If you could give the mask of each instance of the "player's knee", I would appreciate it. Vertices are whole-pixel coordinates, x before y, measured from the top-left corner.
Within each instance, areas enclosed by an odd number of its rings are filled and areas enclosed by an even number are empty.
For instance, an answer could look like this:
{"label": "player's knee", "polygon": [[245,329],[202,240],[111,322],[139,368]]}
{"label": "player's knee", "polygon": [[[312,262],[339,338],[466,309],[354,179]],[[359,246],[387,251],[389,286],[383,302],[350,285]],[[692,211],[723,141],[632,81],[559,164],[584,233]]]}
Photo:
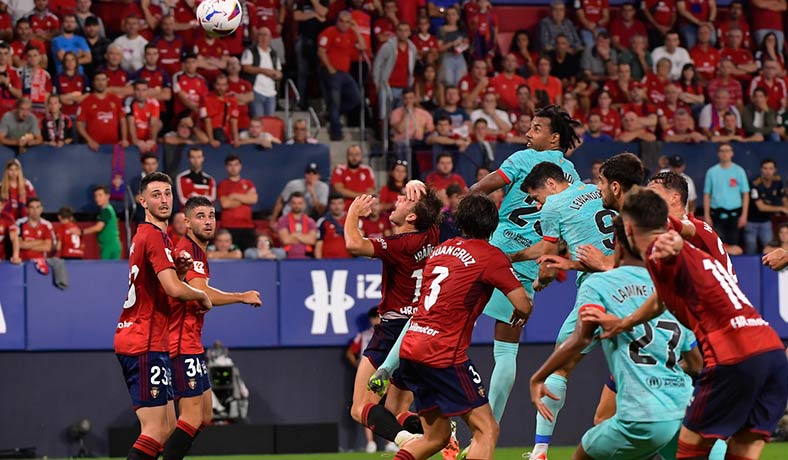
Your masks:
{"label": "player's knee", "polygon": [[208,410],[203,412],[202,424],[203,426],[207,426],[211,424],[213,417],[213,412],[212,410]]}

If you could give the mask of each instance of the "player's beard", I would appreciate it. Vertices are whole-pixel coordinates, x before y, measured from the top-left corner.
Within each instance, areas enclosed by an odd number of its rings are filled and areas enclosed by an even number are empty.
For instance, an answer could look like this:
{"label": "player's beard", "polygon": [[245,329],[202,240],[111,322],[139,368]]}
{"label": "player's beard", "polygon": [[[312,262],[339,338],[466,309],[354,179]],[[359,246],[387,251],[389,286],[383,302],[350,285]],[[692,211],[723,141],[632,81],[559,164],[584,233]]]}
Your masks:
{"label": "player's beard", "polygon": [[215,229],[206,230],[198,231],[192,230],[192,233],[196,240],[197,239],[199,243],[203,244],[207,244],[213,238],[215,233]]}

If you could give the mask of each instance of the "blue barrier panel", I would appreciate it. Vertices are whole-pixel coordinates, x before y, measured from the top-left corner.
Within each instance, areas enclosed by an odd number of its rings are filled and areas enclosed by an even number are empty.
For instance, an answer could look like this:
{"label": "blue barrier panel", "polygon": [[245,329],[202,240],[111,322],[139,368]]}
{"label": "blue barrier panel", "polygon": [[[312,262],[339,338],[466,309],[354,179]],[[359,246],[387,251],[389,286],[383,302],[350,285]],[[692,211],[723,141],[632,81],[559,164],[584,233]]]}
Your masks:
{"label": "blue barrier panel", "polygon": [[341,260],[299,261],[280,261],[279,268],[280,292],[280,345],[285,346],[327,346],[346,345],[358,331],[354,324],[360,315],[365,315],[368,309],[379,304],[381,297],[381,263],[376,260]]}
{"label": "blue barrier panel", "polygon": [[775,272],[767,267],[762,267],[761,271],[762,289],[762,302],[761,309],[763,317],[777,331],[781,338],[788,339],[788,270],[783,270],[779,272]]}
{"label": "blue barrier panel", "polygon": [[70,286],[65,290],[60,290],[53,285],[52,276],[39,274],[32,263],[26,264],[28,350],[103,350],[112,349],[115,330],[128,289],[129,271],[127,262],[72,261],[66,263]]}
{"label": "blue barrier panel", "polygon": [[24,271],[22,267],[8,264],[0,264],[0,350],[25,350],[26,343],[25,324]]}
{"label": "blue barrier panel", "polygon": [[763,299],[761,289],[762,282],[761,275],[761,258],[757,256],[740,256],[730,258],[736,272],[739,286],[743,292],[756,308],[759,312],[763,312],[762,307]]}
{"label": "blue barrier panel", "polygon": [[227,292],[241,292],[249,290],[256,290],[260,292],[263,306],[259,308],[238,304],[228,306],[216,307],[206,315],[203,333],[203,344],[208,345],[219,339],[227,346],[237,348],[274,347],[279,346],[278,325],[279,298],[277,282],[278,272],[276,263],[265,261],[211,261],[211,276],[210,285]]}

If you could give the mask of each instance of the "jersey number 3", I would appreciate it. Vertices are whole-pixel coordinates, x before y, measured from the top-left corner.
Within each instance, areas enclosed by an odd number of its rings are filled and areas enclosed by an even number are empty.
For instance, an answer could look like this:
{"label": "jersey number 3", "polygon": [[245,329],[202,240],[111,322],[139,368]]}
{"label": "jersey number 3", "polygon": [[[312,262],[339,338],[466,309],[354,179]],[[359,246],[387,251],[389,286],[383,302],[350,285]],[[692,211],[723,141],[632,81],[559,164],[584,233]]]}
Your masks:
{"label": "jersey number 3", "polygon": [[130,270],[129,275],[129,287],[126,300],[124,303],[123,308],[126,309],[133,307],[136,302],[136,292],[134,282],[139,273],[139,268],[137,265],[133,265]]}
{"label": "jersey number 3", "polygon": [[430,285],[430,290],[428,295],[424,299],[424,306],[426,311],[429,311],[432,306],[436,303],[439,294],[441,290],[440,284],[449,276],[449,271],[448,267],[442,266],[437,266],[433,268],[432,274],[437,275]]}

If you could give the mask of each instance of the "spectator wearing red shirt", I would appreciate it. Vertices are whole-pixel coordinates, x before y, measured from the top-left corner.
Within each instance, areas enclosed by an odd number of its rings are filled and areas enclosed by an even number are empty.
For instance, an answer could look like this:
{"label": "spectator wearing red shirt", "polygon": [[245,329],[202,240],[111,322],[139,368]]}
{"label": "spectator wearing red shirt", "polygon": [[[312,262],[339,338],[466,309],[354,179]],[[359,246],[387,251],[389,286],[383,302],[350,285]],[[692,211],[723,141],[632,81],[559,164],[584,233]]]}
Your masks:
{"label": "spectator wearing red shirt", "polygon": [[488,70],[488,66],[486,61],[482,59],[476,59],[473,63],[471,72],[462,77],[459,81],[458,85],[462,101],[462,106],[469,111],[474,109],[480,105],[484,96],[488,90],[490,84],[490,80],[487,76]]}
{"label": "spectator wearing red shirt", "polygon": [[742,47],[743,34],[741,30],[736,28],[730,28],[726,36],[725,44],[720,53],[723,58],[728,57],[734,65],[732,76],[738,80],[745,82],[749,82],[754,74],[758,70],[758,66],[751,52]]}
{"label": "spectator wearing red shirt", "polygon": [[[414,81],[414,72],[417,55],[417,50],[414,44],[409,40],[410,32],[410,26],[404,22],[397,25],[395,37],[382,45],[376,54],[373,66],[373,75],[375,83],[381,98],[386,97],[390,98],[392,102],[392,107],[398,107],[402,105],[404,91],[408,88],[412,88]],[[381,111],[392,109],[385,104],[381,104]]]}
{"label": "spectator wearing red shirt", "polygon": [[159,49],[153,44],[148,43],[145,48],[144,66],[134,75],[134,81],[143,80],[147,82],[147,96],[154,99],[159,102],[159,107],[160,113],[166,111],[166,107],[172,98],[171,77],[159,64]]}
{"label": "spectator wearing red shirt", "polygon": [[393,232],[391,223],[389,219],[389,215],[381,212],[381,207],[380,198],[374,202],[370,208],[370,213],[368,216],[361,219],[362,231],[365,237],[369,239],[380,238],[386,237],[392,235]]}
{"label": "spectator wearing red shirt", "polygon": [[290,211],[281,217],[277,222],[276,228],[281,242],[286,253],[288,259],[306,259],[313,255],[314,251],[314,246],[317,241],[317,227],[315,221],[304,212],[305,206],[304,193],[296,191],[291,194],[288,200]]}
{"label": "spectator wearing red shirt", "polygon": [[425,183],[434,189],[445,205],[448,205],[448,197],[445,190],[452,184],[457,184],[461,188],[463,193],[467,191],[467,186],[462,176],[453,172],[454,166],[452,153],[446,152],[442,152],[437,156],[436,161],[435,170],[428,174],[426,178]]}
{"label": "spectator wearing red shirt", "polygon": [[647,75],[644,81],[650,102],[657,105],[665,101],[665,89],[671,82],[669,77],[671,66],[670,60],[666,58],[661,58],[656,64],[656,73],[652,73]]}
{"label": "spectator wearing red shirt", "polygon": [[723,119],[726,113],[730,112],[734,114],[736,118],[736,127],[741,129],[741,117],[739,111],[732,102],[728,91],[723,88],[719,88],[712,96],[712,102],[703,107],[698,117],[698,128],[708,137],[712,137],[715,131],[719,129],[723,124]]}
{"label": "spectator wearing red shirt", "polygon": [[13,221],[26,215],[26,206],[29,199],[37,196],[34,188],[31,182],[24,177],[22,166],[18,159],[14,158],[6,162],[3,172],[2,181],[0,184],[0,199],[4,204],[0,210],[0,214],[9,214]]}
{"label": "spectator wearing red shirt", "polygon": [[133,96],[128,97],[125,101],[124,108],[128,125],[129,136],[131,144],[137,146],[141,153],[153,152],[156,148],[157,139],[162,128],[162,123],[160,119],[160,115],[159,104],[157,100],[148,96],[148,83],[144,80],[138,80],[133,83]]}
{"label": "spectator wearing red shirt", "polygon": [[[22,262],[19,256],[18,231],[16,224],[16,220],[11,214],[4,212],[0,212],[0,261],[7,260],[14,264],[19,264]],[[3,198],[0,195],[0,209],[4,209],[5,205]],[[10,252],[5,249],[10,248]],[[8,239],[6,242],[6,236]]]}
{"label": "spectator wearing red shirt", "polygon": [[365,50],[366,46],[365,40],[352,20],[351,13],[344,11],[339,14],[336,25],[326,28],[318,37],[318,56],[322,65],[321,89],[328,109],[330,125],[330,137],[333,142],[343,139],[342,126],[340,118],[340,114],[356,109],[360,102],[360,96],[356,82],[349,73],[352,55],[355,50]]}
{"label": "spectator wearing red shirt", "polygon": [[679,108],[675,114],[672,123],[672,127],[664,131],[662,140],[666,142],[689,143],[698,143],[707,141],[709,139],[694,128],[694,122],[690,113],[685,108]]}
{"label": "spectator wearing red shirt", "polygon": [[656,136],[638,121],[638,115],[634,112],[631,111],[625,112],[622,118],[622,128],[615,140],[619,142],[623,142],[627,143],[632,142],[654,142],[657,140]]}
{"label": "spectator wearing red shirt", "polygon": [[[430,33],[431,24],[428,17],[423,16],[418,19],[417,33],[412,36],[411,40],[416,47],[418,55],[418,59],[422,66],[437,64],[440,51],[440,43],[435,35]],[[402,22],[409,22],[404,20]]]}
{"label": "spectator wearing red shirt", "polygon": [[21,260],[31,260],[41,258],[46,258],[53,248],[54,231],[51,223],[41,217],[43,213],[43,208],[41,200],[38,197],[28,198],[27,207],[27,217],[17,220],[16,224],[19,234],[19,256]]}
{"label": "spectator wearing red shirt", "polygon": [[657,108],[658,123],[663,133],[673,127],[675,116],[675,114],[679,109],[686,108],[685,104],[680,101],[681,88],[673,84],[669,84],[665,89],[665,101],[658,105]]}
{"label": "spectator wearing red shirt", "polygon": [[240,77],[241,65],[237,57],[230,57],[227,65],[228,89],[227,94],[234,97],[238,105],[238,126],[239,132],[246,130],[250,127],[250,123],[249,106],[254,99],[253,88],[251,83],[247,80]]}
{"label": "spectator wearing red shirt", "polygon": [[222,73],[226,69],[229,56],[228,49],[217,38],[204,34],[197,38],[194,47],[194,52],[197,56],[197,64],[198,72],[206,79],[209,84],[213,83],[216,77]]}
{"label": "spectator wearing red shirt", "polygon": [[83,244],[79,227],[75,222],[72,208],[65,206],[60,209],[57,214],[59,225],[56,231],[57,251],[58,257],[65,259],[74,259],[79,260],[84,258]]}
{"label": "spectator wearing red shirt", "polygon": [[54,81],[55,92],[60,95],[60,100],[63,106],[63,113],[70,117],[75,117],[77,113],[80,103],[87,95],[89,88],[87,78],[79,70],[79,66],[76,55],[72,52],[66,52],[63,56],[63,71],[57,75]]}
{"label": "spectator wearing red shirt", "polygon": [[694,65],[688,62],[682,69],[681,77],[676,83],[682,91],[680,96],[682,102],[690,106],[698,106],[705,103],[705,99],[704,90],[697,77],[697,73]]}
{"label": "spectator wearing red shirt", "polygon": [[720,63],[718,69],[718,77],[708,83],[707,91],[709,95],[714,95],[720,89],[726,89],[733,103],[738,107],[743,107],[743,95],[742,86],[740,82],[732,77],[732,73],[734,70],[734,65],[732,61],[729,57],[721,57]]}
{"label": "spectator wearing red shirt", "polygon": [[366,76],[369,70],[368,60],[372,60],[375,56],[370,52],[375,49],[372,45],[372,18],[366,4],[360,0],[352,0],[349,10],[353,21],[357,26],[359,31],[365,42],[365,51],[363,55],[360,50],[356,49],[352,56],[351,69],[351,73],[357,80],[360,71]]}
{"label": "spectator wearing red shirt", "polygon": [[777,112],[782,108],[785,100],[788,95],[788,91],[785,80],[778,78],[778,74],[780,70],[778,62],[773,60],[769,60],[764,62],[761,74],[753,78],[750,85],[748,93],[752,96],[757,87],[761,87],[767,92],[767,104],[769,108]]}
{"label": "spectator wearing red shirt", "polygon": [[30,22],[31,29],[35,38],[47,43],[55,36],[60,33],[60,19],[48,9],[49,0],[34,0],[35,7],[27,18]]}
{"label": "spectator wearing red shirt", "polygon": [[748,138],[744,130],[740,125],[738,114],[730,111],[724,113],[723,118],[722,125],[713,129],[711,135],[711,141],[719,143],[732,142],[742,142],[763,141],[763,137],[759,135],[752,136]]}
{"label": "spectator wearing red shirt", "polygon": [[195,10],[197,2],[191,4],[185,0],[176,0],[174,8],[169,8],[174,19],[174,29],[177,34],[183,38],[184,50],[191,49],[197,36],[202,32],[198,22],[195,16]]}
{"label": "spectator wearing red shirt", "polygon": [[375,20],[373,27],[373,33],[377,44],[375,49],[377,50],[391,38],[395,36],[397,26],[399,23],[399,19],[397,13],[398,9],[396,0],[385,0],[383,3],[383,16]]}
{"label": "spectator wearing red shirt", "polygon": [[528,35],[529,32],[523,29],[520,29],[515,32],[509,51],[510,53],[515,55],[518,61],[517,72],[520,75],[524,78],[527,78],[536,73],[536,62],[540,53],[533,52],[529,49],[530,45],[530,39]]}
{"label": "spectator wearing red shirt", "polygon": [[698,28],[697,33],[697,43],[695,47],[691,49],[690,54],[692,60],[695,65],[698,75],[702,81],[707,82],[713,79],[717,71],[721,56],[719,50],[713,47],[711,39],[713,36],[712,26],[706,23],[702,23]]}
{"label": "spectator wearing red shirt", "polygon": [[550,75],[551,65],[549,58],[542,56],[537,60],[537,75],[534,75],[527,79],[526,83],[529,87],[533,96],[539,101],[541,97],[538,92],[544,92],[550,104],[561,105],[562,88],[561,81],[557,78]]}
{"label": "spectator wearing red shirt", "polygon": [[676,5],[676,0],[645,0],[641,2],[642,12],[645,18],[648,32],[648,42],[653,46],[664,43],[667,33],[673,30],[677,18]]}
{"label": "spectator wearing red shirt", "polygon": [[599,32],[606,31],[610,20],[609,0],[575,0],[574,5],[576,18],[582,28],[579,31],[580,36],[584,43],[585,47],[590,48],[594,46],[596,36]]}
{"label": "spectator wearing red shirt", "polygon": [[621,106],[620,112],[624,114],[631,112],[636,114],[638,118],[638,125],[652,131],[656,128],[658,119],[656,106],[652,104],[648,103],[645,92],[645,85],[639,82],[635,82],[632,86],[629,92],[629,102]]}
{"label": "spectator wearing red shirt", "polygon": [[370,167],[362,164],[362,151],[360,145],[351,145],[347,150],[347,161],[345,165],[339,165],[333,170],[331,181],[331,185],[335,191],[345,197],[346,205],[347,209],[355,197],[364,194],[373,195],[375,191],[374,173]]}
{"label": "spectator wearing red shirt", "polygon": [[227,95],[228,83],[226,75],[219,75],[214,82],[214,91],[206,96],[204,103],[200,110],[200,117],[204,122],[205,130],[208,136],[210,145],[216,148],[222,143],[231,143],[237,148],[240,144],[238,129],[238,107],[234,97]]}
{"label": "spectator wearing red shirt", "polygon": [[159,51],[159,59],[158,64],[171,77],[181,70],[181,63],[186,49],[184,41],[182,37],[176,34],[176,24],[173,16],[165,16],[160,22],[161,34],[155,38],[152,43]]}
{"label": "spectator wearing red shirt", "polygon": [[174,98],[174,115],[179,117],[184,116],[191,116],[196,119],[199,116],[200,108],[208,93],[208,86],[204,78],[197,73],[197,61],[196,56],[192,53],[187,53],[184,58],[182,66],[183,70],[174,74],[172,83]]}
{"label": "spectator wearing red shirt", "polygon": [[466,2],[464,10],[467,25],[469,33],[471,57],[475,59],[484,59],[487,63],[489,68],[493,68],[493,60],[498,49],[497,41],[498,33],[498,19],[496,14],[492,11],[492,7],[489,0],[476,0]]}
{"label": "spectator wearing red shirt", "polygon": [[613,80],[608,80],[602,88],[610,94],[612,101],[612,106],[617,108],[626,103],[629,102],[629,95],[632,88],[635,83],[631,76],[631,67],[629,63],[623,62],[619,62],[617,66],[617,77]]}
{"label": "spectator wearing red shirt", "polygon": [[133,91],[128,84],[130,80],[129,75],[122,67],[123,52],[119,45],[111,44],[107,47],[106,56],[106,63],[100,70],[107,76],[108,82],[107,91],[121,98],[131,95]]}
{"label": "spectator wearing red shirt", "polygon": [[93,92],[84,99],[80,104],[77,116],[77,131],[92,151],[97,151],[100,145],[120,143],[124,148],[129,146],[126,121],[123,112],[123,104],[116,96],[107,92],[108,78],[104,72],[98,71],[95,76],[93,82]]}
{"label": "spectator wearing red shirt", "polygon": [[261,27],[265,27],[269,29],[271,33],[271,41],[270,46],[275,50],[284,65],[286,52],[282,36],[283,27],[286,17],[286,9],[282,4],[281,0],[255,0],[251,3],[254,5],[254,12],[256,16],[256,21],[250,21],[253,25],[252,42]]}
{"label": "spectator wearing red shirt", "polygon": [[526,80],[522,77],[516,74],[517,60],[514,54],[510,53],[505,56],[503,63],[503,71],[491,79],[490,85],[498,96],[500,104],[507,110],[514,110],[518,105],[518,98],[517,91],[520,86],[526,84]]}
{"label": "spectator wearing red shirt", "polygon": [[45,44],[41,41],[33,37],[33,32],[31,26],[30,20],[25,17],[17,21],[15,28],[15,32],[16,40],[11,43],[11,47],[13,52],[13,66],[18,68],[23,66],[25,61],[25,50],[29,44],[37,48],[41,54],[42,66],[44,68],[48,67],[47,49]]}
{"label": "spectator wearing red shirt", "polygon": [[22,98],[22,83],[16,70],[10,64],[12,51],[10,45],[5,42],[0,42],[0,118],[7,111],[13,110],[17,99]]}
{"label": "spectator wearing red shirt", "polygon": [[241,177],[242,163],[239,155],[231,154],[225,158],[225,169],[228,177],[219,183],[217,191],[219,201],[222,208],[220,220],[221,227],[230,231],[234,242],[244,250],[250,247],[254,247],[256,242],[255,225],[252,219],[252,208],[258,201],[258,194],[254,183]]}
{"label": "spectator wearing red shirt", "polygon": [[153,40],[155,33],[164,16],[162,7],[149,1],[139,3],[133,2],[128,4],[121,14],[125,18],[137,18],[138,24],[138,33],[149,43]]}
{"label": "spectator wearing red shirt", "polygon": [[47,96],[52,93],[53,89],[52,79],[49,73],[41,67],[41,55],[39,49],[29,44],[25,51],[26,59],[26,64],[19,69],[19,76],[22,83],[22,91],[23,97],[29,98],[32,104],[33,112],[40,120],[45,113]]}
{"label": "spectator wearing red shirt", "polygon": [[63,147],[61,146],[73,143],[73,128],[72,117],[65,115],[62,111],[62,105],[57,95],[52,94],[48,97],[47,104],[47,113],[41,121],[41,131],[43,142],[54,147]]}
{"label": "spectator wearing red shirt", "polygon": [[598,103],[596,108],[592,109],[591,113],[595,113],[600,116],[602,123],[601,131],[613,138],[617,138],[621,128],[621,118],[618,112],[611,107],[612,99],[609,93],[603,90],[599,95],[597,101]]}
{"label": "spectator wearing red shirt", "polygon": [[390,168],[386,184],[379,189],[377,196],[381,211],[387,213],[394,209],[398,196],[402,194],[408,177],[408,162],[404,160],[397,160]]}
{"label": "spectator wearing red shirt", "polygon": [[328,213],[317,222],[318,235],[314,254],[316,259],[335,259],[352,258],[346,248],[344,236],[344,225],[346,216],[343,196],[336,193],[329,195]]}
{"label": "spectator wearing red shirt", "polygon": [[727,15],[720,15],[715,23],[716,35],[721,41],[727,34],[728,30],[732,27],[737,27],[742,31],[744,36],[743,43],[744,47],[749,49],[751,46],[751,37],[750,28],[744,13],[743,3],[738,0],[733,0],[728,6]]}
{"label": "spectator wearing red shirt", "polygon": [[203,171],[203,167],[205,159],[203,150],[198,147],[190,147],[188,153],[189,169],[182,172],[176,176],[175,183],[179,200],[181,207],[185,205],[186,201],[193,196],[205,196],[213,202],[215,202],[217,194],[217,186],[213,177]]}
{"label": "spectator wearing red shirt", "polygon": [[[717,7],[716,0],[678,0],[676,5],[680,23],[679,28],[684,44],[687,49],[693,49],[697,41],[698,28],[703,24],[707,24],[713,32],[714,27],[713,24],[717,17]],[[712,46],[716,43],[716,38],[712,32],[711,41]]]}
{"label": "spectator wearing red shirt", "polygon": [[785,0],[754,0],[750,3],[753,28],[752,28],[756,46],[760,46],[765,36],[769,33],[774,33],[778,41],[778,51],[783,52],[785,22],[784,17],[788,8],[788,2]]}
{"label": "spectator wearing red shirt", "polygon": [[612,44],[617,50],[622,51],[630,48],[631,38],[636,35],[646,36],[647,32],[645,24],[636,18],[636,8],[634,3],[627,1],[621,5],[618,15],[610,23],[609,29]]}
{"label": "spectator wearing red shirt", "polygon": [[0,2],[0,40],[7,43],[11,42],[13,38],[13,22],[11,16],[8,12],[8,7],[5,2]]}

